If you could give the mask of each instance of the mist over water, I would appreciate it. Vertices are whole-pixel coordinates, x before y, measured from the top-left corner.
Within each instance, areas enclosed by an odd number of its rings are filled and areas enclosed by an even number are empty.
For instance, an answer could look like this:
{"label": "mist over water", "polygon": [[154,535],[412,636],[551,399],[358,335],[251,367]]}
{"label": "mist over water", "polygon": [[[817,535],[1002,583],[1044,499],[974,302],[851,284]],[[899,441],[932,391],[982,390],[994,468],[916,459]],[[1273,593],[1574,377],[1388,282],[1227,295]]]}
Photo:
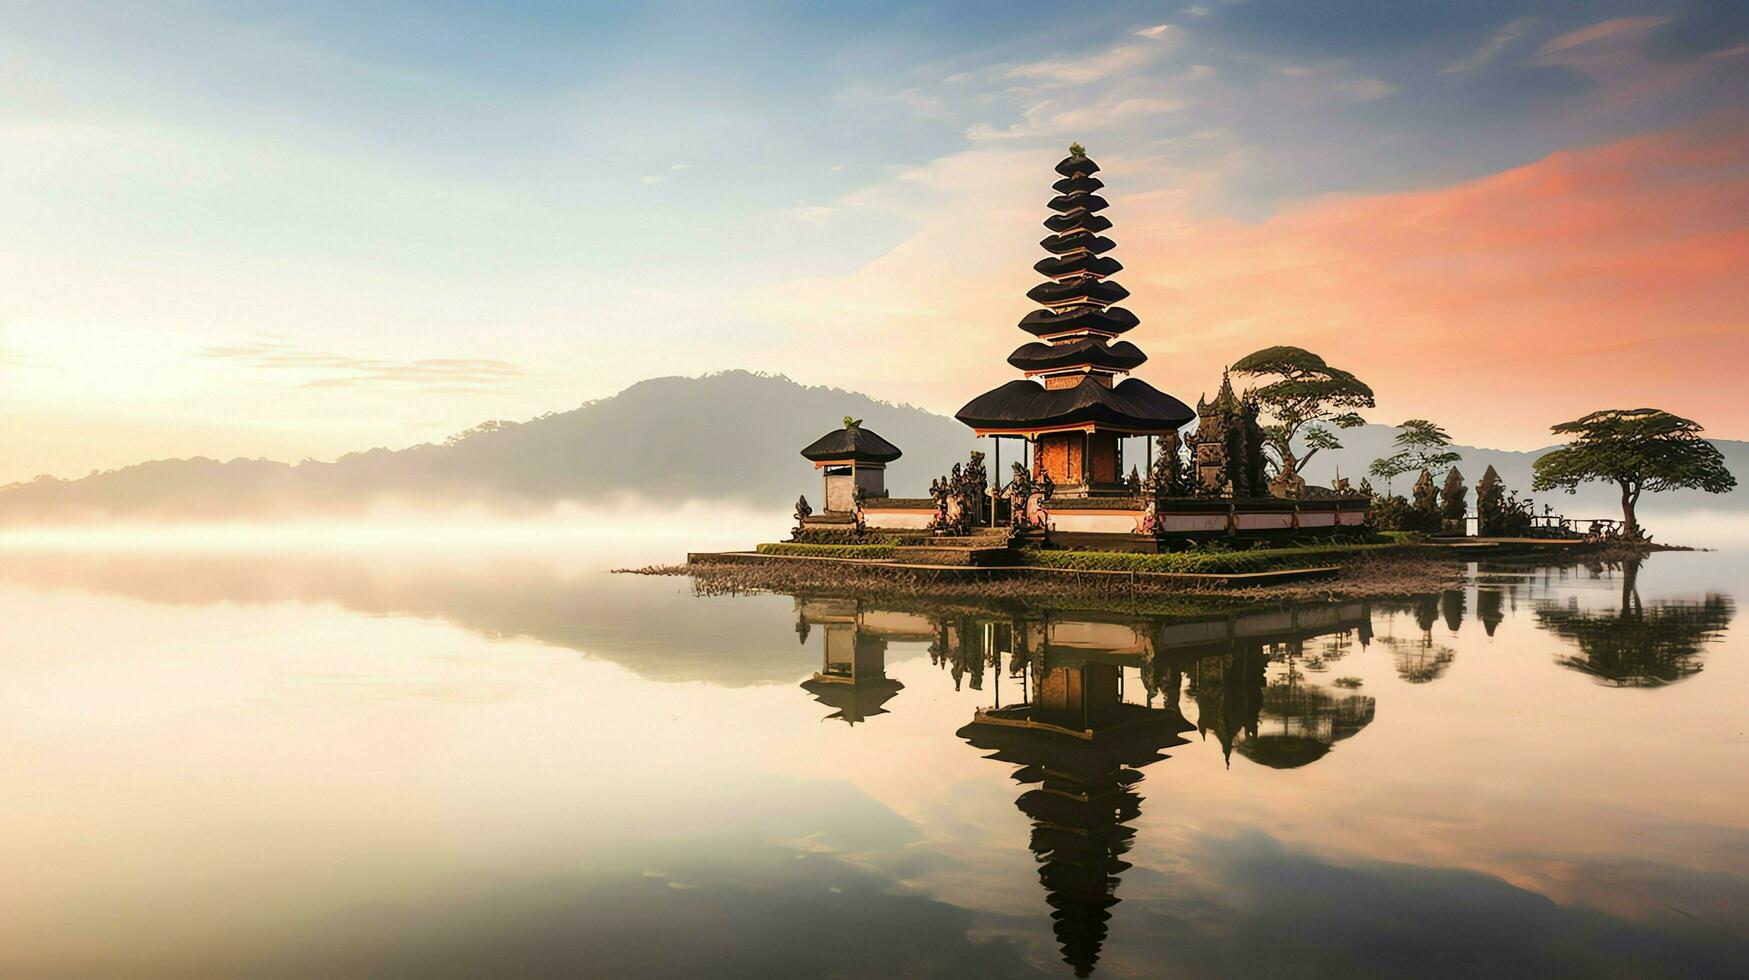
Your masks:
{"label": "mist over water", "polygon": [[481,506],[444,509],[380,505],[364,516],[340,519],[316,516],[276,520],[209,523],[181,521],[108,521],[70,525],[0,527],[0,552],[178,551],[351,553],[355,552],[438,551],[502,553],[513,552],[537,556],[566,551],[591,564],[636,560],[639,564],[683,562],[686,552],[747,548],[754,542],[784,538],[794,521],[786,512],[757,510],[729,503],[696,501],[670,506],[627,500],[617,505],[588,505],[566,502],[534,510],[508,511]]}
{"label": "mist over water", "polygon": [[[0,864],[0,975],[19,976],[917,975],[934,976],[1506,975],[1725,976],[1749,962],[1749,788],[1742,721],[1749,667],[1738,618],[1749,580],[1745,551],[1655,554],[1635,568],[1477,564],[1465,588],[1394,600],[1145,614],[1001,604],[866,601],[845,595],[697,597],[685,578],[610,575],[604,570],[779,537],[787,517],[709,510],[588,512],[567,520],[102,529],[85,537],[8,537],[0,555],[0,739]],[[1083,747],[992,726],[979,711],[1018,710],[1045,724],[1063,682],[1117,696],[1084,722],[1100,733]]]}

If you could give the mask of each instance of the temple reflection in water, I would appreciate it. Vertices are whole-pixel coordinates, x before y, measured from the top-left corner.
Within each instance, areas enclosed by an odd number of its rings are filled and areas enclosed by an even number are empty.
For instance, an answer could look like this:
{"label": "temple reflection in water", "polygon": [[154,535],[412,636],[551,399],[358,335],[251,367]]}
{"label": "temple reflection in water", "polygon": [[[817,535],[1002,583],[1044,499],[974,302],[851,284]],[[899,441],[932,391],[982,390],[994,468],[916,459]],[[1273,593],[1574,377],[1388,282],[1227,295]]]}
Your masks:
{"label": "temple reflection in water", "polygon": [[[1321,671],[1353,642],[1370,643],[1372,612],[1365,602],[1184,617],[971,608],[890,608],[850,597],[798,597],[797,633],[805,639],[822,629],[823,668],[801,686],[835,712],[828,717],[855,723],[878,714],[903,685],[885,675],[889,641],[927,643],[931,661],[948,673],[954,688],[989,692],[990,701],[956,735],[994,760],[1013,766],[1012,778],[1025,787],[1015,804],[1033,823],[1030,841],[1063,959],[1080,977],[1090,974],[1098,962],[1134,832],[1129,825],[1141,814],[1141,770],[1166,758],[1165,751],[1188,743],[1188,732],[1213,737],[1229,760],[1234,752],[1264,767],[1282,769],[1312,764],[1373,720],[1374,699],[1314,683],[1302,663]],[[1187,693],[1196,703],[1197,722],[1188,721],[1181,709]],[[1325,646],[1308,654],[1313,639]]]}

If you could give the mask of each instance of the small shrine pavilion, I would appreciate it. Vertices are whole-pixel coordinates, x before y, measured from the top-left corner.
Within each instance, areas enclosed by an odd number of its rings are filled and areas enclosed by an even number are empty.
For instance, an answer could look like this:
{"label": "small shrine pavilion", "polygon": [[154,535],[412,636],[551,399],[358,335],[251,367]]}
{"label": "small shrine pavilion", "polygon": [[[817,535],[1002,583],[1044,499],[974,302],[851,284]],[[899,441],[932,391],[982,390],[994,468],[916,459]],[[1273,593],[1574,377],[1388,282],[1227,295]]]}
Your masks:
{"label": "small shrine pavilion", "polygon": [[1115,244],[1102,234],[1112,222],[1099,214],[1109,203],[1096,193],[1105,185],[1094,175],[1100,168],[1077,143],[1055,169],[1061,178],[1052,185],[1057,194],[1047,205],[1055,213],[1043,222],[1052,233],[1039,243],[1050,255],[1033,266],[1048,279],[1026,294],[1043,308],[1026,315],[1018,326],[1036,339],[1017,348],[1007,361],[1026,375],[970,400],[955,416],[982,436],[1023,439],[1032,446],[1032,478],[1050,477],[1062,497],[1124,491],[1120,438],[1171,433],[1197,417],[1183,402],[1135,378],[1118,379],[1146,361],[1146,355],[1132,343],[1117,339],[1140,322],[1133,313],[1116,306],[1129,292],[1110,279],[1122,266],[1107,254]]}
{"label": "small shrine pavilion", "polygon": [[802,450],[801,454],[823,472],[823,491],[824,509],[829,512],[849,512],[855,509],[855,491],[860,486],[865,497],[874,498],[886,497],[884,466],[902,457],[902,451],[870,429],[863,428],[861,422],[846,416],[843,428],[827,433]]}

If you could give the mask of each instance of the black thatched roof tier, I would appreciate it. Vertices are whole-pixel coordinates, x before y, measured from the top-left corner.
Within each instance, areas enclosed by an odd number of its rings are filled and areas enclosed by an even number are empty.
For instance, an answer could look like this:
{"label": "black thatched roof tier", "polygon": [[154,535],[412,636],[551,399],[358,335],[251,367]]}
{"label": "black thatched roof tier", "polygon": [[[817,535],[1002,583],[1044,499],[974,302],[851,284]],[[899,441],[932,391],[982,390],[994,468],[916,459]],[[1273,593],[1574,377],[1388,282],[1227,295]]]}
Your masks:
{"label": "black thatched roof tier", "polygon": [[1040,241],[1040,246],[1050,253],[1059,255],[1083,249],[1098,255],[1115,247],[1115,243],[1110,239],[1087,232],[1073,234],[1048,236]]}
{"label": "black thatched roof tier", "polygon": [[841,720],[853,725],[889,712],[882,706],[905,687],[900,681],[883,677],[859,680],[853,684],[815,679],[803,682],[800,686],[815,698],[818,702],[836,710],[827,718]]}
{"label": "black thatched roof tier", "polygon": [[1079,144],[1072,144],[1069,157],[1058,163],[1051,209],[1057,213],[1043,222],[1053,233],[1038,243],[1051,256],[1037,262],[1033,268],[1050,280],[1028,290],[1028,298],[1046,308],[1025,315],[1018,326],[1042,340],[1022,345],[1007,359],[1013,367],[1067,387],[1048,387],[1031,380],[1015,381],[974,398],[956,415],[959,420],[982,431],[1034,435],[1055,428],[1090,428],[1140,434],[1169,432],[1196,418],[1192,408],[1134,378],[1117,383],[1116,378],[1146,362],[1146,354],[1129,342],[1107,343],[1139,324],[1136,315],[1112,305],[1130,296],[1128,290],[1111,279],[1124,266],[1106,255],[1116,244],[1101,234],[1112,222],[1096,213],[1108,204],[1098,193],[1105,183],[1093,176],[1099,169]]}
{"label": "black thatched roof tier", "polygon": [[856,426],[850,426],[829,432],[802,450],[801,455],[813,462],[851,461],[861,463],[887,463],[901,458],[901,450],[871,430]]}
{"label": "black thatched roof tier", "polygon": [[1088,274],[1103,277],[1113,275],[1124,267],[1114,258],[1095,256],[1089,253],[1077,253],[1069,256],[1048,257],[1035,263],[1034,270],[1046,276],[1054,279],[1076,274]]}
{"label": "black thatched roof tier", "polygon": [[1036,372],[1087,366],[1118,371],[1129,371],[1145,362],[1147,356],[1133,344],[1123,341],[1108,345],[1100,340],[1088,338],[1055,345],[1038,342],[1028,343],[1015,350],[1008,358],[1009,364],[1023,371]]}
{"label": "black thatched roof tier", "polygon": [[1055,168],[1056,172],[1065,177],[1086,176],[1096,173],[1100,170],[1099,166],[1092,160],[1083,154],[1072,154],[1058,163]]}
{"label": "black thatched roof tier", "polygon": [[1126,703],[1119,706],[1116,716],[1090,740],[1041,728],[1000,724],[1001,720],[1027,720],[1032,712],[1020,706],[980,712],[973,722],[962,727],[955,735],[977,748],[992,753],[985,757],[1010,764],[1039,766],[1085,782],[1110,780],[1119,766],[1141,768],[1164,758],[1160,750],[1188,744],[1182,734],[1196,729],[1177,710]]}
{"label": "black thatched roof tier", "polygon": [[1052,188],[1060,194],[1068,194],[1080,192],[1091,193],[1097,191],[1105,186],[1103,181],[1095,177],[1087,176],[1077,176],[1060,179],[1052,184]]}
{"label": "black thatched roof tier", "polygon": [[1108,202],[1098,195],[1089,193],[1078,194],[1060,195],[1050,200],[1047,205],[1051,210],[1063,213],[1079,210],[1083,210],[1090,213],[1102,210],[1109,206]]}
{"label": "black thatched roof tier", "polygon": [[1115,282],[1092,278],[1078,280],[1045,282],[1034,287],[1026,294],[1028,298],[1043,305],[1051,306],[1083,302],[1105,306],[1119,302],[1129,296],[1129,290]]}
{"label": "black thatched roof tier", "polygon": [[1053,214],[1042,223],[1054,233],[1062,234],[1080,230],[1092,233],[1098,233],[1109,229],[1112,225],[1110,219],[1100,215],[1094,215],[1079,210],[1060,214]]}
{"label": "black thatched roof tier", "polygon": [[955,415],[960,422],[977,429],[1043,428],[1086,423],[1094,423],[1139,433],[1172,431],[1197,418],[1193,409],[1178,400],[1133,377],[1110,388],[1089,376],[1072,388],[1049,389],[1031,380],[1015,380],[971,400]]}
{"label": "black thatched roof tier", "polygon": [[1027,314],[1018,324],[1021,328],[1037,336],[1046,336],[1083,331],[1093,331],[1116,336],[1138,326],[1139,320],[1133,313],[1120,307],[1110,307],[1103,310],[1087,308],[1061,313],[1040,309]]}

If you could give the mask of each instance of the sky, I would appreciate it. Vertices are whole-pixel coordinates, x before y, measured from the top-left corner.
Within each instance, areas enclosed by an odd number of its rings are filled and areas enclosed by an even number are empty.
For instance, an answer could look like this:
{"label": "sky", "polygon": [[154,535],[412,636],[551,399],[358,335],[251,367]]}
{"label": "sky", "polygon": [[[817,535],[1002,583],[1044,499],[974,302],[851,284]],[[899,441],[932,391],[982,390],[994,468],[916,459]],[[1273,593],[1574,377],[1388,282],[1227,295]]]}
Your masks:
{"label": "sky", "polygon": [[0,2],[0,483],[182,456],[302,458],[437,440],[480,422],[567,410],[653,376],[752,368],[948,413],[1014,375],[1003,359],[1019,343],[1055,163],[1077,139],[1101,165],[1138,344],[1151,358],[1136,375],[1188,401],[1217,386],[1222,367],[1264,345],[1302,345],[1364,378],[1379,393],[1374,422],[1431,417],[1464,443],[1522,450],[1549,443],[1548,425],[1603,407],[1659,407],[1698,419],[1718,438],[1749,438],[1749,273],[1749,5],[1738,2],[1368,2],[1027,3],[378,3]]}

